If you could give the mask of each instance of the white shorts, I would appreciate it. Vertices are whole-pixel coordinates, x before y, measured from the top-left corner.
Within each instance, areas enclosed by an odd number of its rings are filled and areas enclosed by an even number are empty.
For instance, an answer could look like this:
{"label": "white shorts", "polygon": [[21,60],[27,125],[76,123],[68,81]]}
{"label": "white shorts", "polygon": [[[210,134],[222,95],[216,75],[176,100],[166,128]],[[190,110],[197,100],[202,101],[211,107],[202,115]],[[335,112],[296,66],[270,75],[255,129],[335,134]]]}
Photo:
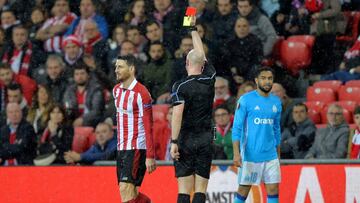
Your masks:
{"label": "white shorts", "polygon": [[248,162],[244,161],[242,164],[242,167],[238,169],[238,184],[241,185],[260,185],[261,182],[264,182],[266,184],[280,183],[281,179],[280,168],[280,164],[278,159],[274,159],[274,160],[263,162],[257,162],[259,163],[252,162]]}

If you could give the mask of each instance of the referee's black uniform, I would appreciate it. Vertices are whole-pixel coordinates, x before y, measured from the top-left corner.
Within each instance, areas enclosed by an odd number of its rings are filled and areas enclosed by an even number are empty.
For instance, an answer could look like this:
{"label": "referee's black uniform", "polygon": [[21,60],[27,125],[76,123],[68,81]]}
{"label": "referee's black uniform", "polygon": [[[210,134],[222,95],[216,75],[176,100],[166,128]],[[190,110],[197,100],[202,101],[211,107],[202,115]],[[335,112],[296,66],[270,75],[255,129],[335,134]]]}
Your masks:
{"label": "referee's black uniform", "polygon": [[181,127],[178,139],[178,146],[180,155],[180,159],[174,162],[176,177],[184,177],[196,174],[204,178],[209,178],[210,169],[211,165],[212,153],[213,128],[212,123],[212,108],[214,99],[215,69],[211,64],[205,63],[203,72],[199,75],[191,75],[186,78],[176,82],[173,87],[172,92],[172,102],[174,106],[180,104],[184,103],[184,108]]}

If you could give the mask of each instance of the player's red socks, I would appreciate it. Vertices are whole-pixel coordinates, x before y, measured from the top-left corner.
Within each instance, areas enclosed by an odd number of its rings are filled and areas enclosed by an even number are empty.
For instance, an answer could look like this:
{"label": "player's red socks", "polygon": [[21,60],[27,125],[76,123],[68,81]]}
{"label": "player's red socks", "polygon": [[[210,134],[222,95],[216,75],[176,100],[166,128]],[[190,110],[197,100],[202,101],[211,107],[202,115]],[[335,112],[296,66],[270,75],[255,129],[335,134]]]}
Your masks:
{"label": "player's red socks", "polygon": [[151,202],[150,198],[145,195],[144,194],[139,192],[138,196],[134,199],[127,202],[128,203],[151,203]]}

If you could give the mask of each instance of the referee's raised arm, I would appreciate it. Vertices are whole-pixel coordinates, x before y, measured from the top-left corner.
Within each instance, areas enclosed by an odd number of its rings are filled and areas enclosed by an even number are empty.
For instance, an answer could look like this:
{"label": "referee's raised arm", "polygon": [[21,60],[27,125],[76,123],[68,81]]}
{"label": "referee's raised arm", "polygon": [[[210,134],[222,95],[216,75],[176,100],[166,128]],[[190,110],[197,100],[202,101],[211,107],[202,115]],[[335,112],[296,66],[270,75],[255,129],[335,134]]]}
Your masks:
{"label": "referee's raised arm", "polygon": [[[204,61],[205,59],[205,53],[202,41],[199,35],[199,34],[196,29],[195,29],[191,31],[192,40],[193,42],[194,50],[199,52],[200,53],[204,56]],[[192,26],[195,26],[196,17],[192,17]]]}

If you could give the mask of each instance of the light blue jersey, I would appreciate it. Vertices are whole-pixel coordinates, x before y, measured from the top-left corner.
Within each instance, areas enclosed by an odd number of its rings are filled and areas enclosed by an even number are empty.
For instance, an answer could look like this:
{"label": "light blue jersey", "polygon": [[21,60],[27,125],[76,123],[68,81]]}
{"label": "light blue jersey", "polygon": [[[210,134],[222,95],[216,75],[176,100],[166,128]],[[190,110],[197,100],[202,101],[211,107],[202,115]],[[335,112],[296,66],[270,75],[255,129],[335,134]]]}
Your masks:
{"label": "light blue jersey", "polygon": [[243,161],[256,162],[262,162],[272,160],[278,158],[277,153],[277,147],[280,143],[281,138],[280,121],[282,108],[280,99],[276,95],[271,94],[267,97],[262,96],[255,90],[245,94],[239,99],[237,109],[236,108],[232,134],[232,138],[233,142],[240,141],[240,148],[242,159]]}

